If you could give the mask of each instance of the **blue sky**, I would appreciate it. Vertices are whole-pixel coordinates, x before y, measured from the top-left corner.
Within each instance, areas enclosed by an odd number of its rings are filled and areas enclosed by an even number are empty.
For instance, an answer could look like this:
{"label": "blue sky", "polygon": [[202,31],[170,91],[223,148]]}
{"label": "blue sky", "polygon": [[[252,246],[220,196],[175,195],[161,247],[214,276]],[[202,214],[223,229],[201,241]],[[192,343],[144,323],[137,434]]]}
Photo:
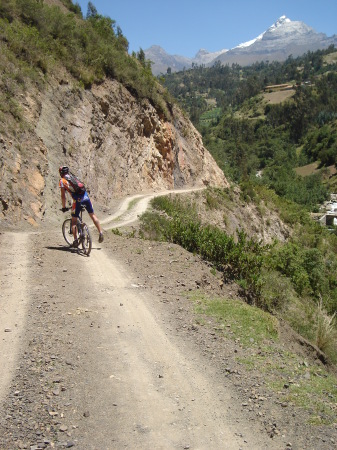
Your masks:
{"label": "blue sky", "polygon": [[[322,32],[330,36],[337,33],[337,0],[331,0],[187,0],[168,0],[164,1],[154,0],[93,0],[92,2],[99,13],[115,20],[122,30],[129,43],[129,52],[138,51],[141,47],[144,51],[152,45],[159,45],[165,49],[167,53],[193,57],[201,47],[211,52],[223,49],[230,49],[243,42],[253,39],[268,28],[282,15],[286,15],[289,19],[301,21],[312,27],[318,32]],[[84,16],[86,17],[88,0],[72,0],[80,5]]]}

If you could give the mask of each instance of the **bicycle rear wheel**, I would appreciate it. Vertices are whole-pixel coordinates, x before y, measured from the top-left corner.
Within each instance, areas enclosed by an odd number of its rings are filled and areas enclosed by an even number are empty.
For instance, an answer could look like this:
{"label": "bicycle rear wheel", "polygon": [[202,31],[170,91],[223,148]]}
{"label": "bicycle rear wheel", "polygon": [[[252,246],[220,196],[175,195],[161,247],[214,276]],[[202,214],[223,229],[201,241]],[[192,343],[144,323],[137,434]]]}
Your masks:
{"label": "bicycle rear wheel", "polygon": [[81,242],[83,251],[88,257],[90,253],[92,246],[92,241],[89,229],[87,225],[86,224],[82,224]]}
{"label": "bicycle rear wheel", "polygon": [[63,222],[62,228],[62,232],[65,240],[69,246],[71,246],[73,242],[72,224],[72,221],[70,217]]}

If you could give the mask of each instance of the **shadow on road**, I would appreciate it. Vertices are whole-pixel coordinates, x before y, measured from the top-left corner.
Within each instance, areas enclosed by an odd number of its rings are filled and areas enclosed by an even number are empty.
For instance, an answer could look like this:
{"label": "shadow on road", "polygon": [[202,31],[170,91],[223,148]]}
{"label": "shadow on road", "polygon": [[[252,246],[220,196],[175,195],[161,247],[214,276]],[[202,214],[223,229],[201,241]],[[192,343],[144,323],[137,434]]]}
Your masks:
{"label": "shadow on road", "polygon": [[[60,246],[56,247],[52,246],[46,246],[45,248],[49,250],[54,250],[66,252],[77,253],[82,256],[88,257],[87,256],[83,251],[82,249],[78,248],[74,248],[67,246]],[[101,248],[99,247],[92,247],[91,251],[94,250],[101,250]]]}
{"label": "shadow on road", "polygon": [[55,250],[67,252],[71,252],[73,253],[78,252],[78,249],[76,248],[72,248],[68,246],[61,246],[57,247],[51,246],[47,246],[46,249],[51,250]]}

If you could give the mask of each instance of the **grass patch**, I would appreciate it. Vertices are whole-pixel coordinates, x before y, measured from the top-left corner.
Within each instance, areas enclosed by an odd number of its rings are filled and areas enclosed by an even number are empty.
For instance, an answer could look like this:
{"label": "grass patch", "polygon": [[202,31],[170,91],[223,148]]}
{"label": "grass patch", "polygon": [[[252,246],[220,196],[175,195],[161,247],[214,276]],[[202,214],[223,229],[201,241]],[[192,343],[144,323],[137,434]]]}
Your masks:
{"label": "grass patch", "polygon": [[336,421],[337,403],[337,381],[335,376],[316,366],[310,366],[300,361],[292,355],[292,365],[288,358],[287,371],[287,379],[276,379],[276,377],[270,375],[270,370],[266,372],[267,386],[279,394],[280,402],[291,403],[309,412],[310,416],[309,422],[313,424],[332,424]]}
{"label": "grass patch", "polygon": [[195,294],[190,294],[190,298],[195,302],[195,307],[196,313],[200,316],[208,316],[214,318],[219,325],[218,329],[227,337],[240,342],[243,346],[248,347],[255,345],[260,345],[265,342],[270,341],[276,341],[278,338],[278,322],[276,318],[254,306],[251,306],[241,301],[221,298],[208,298],[202,295]]}
{"label": "grass patch", "polygon": [[337,381],[336,377],[315,364],[309,364],[297,355],[271,346],[263,348],[258,352],[248,357],[238,359],[248,370],[256,369],[263,374],[268,388],[276,393],[280,403],[291,404],[301,408],[309,413],[309,422],[313,424],[332,424],[336,421],[337,401]]}
{"label": "grass patch", "polygon": [[206,125],[213,124],[217,123],[217,122],[221,116],[222,112],[221,108],[214,108],[212,109],[207,111],[202,114],[199,119],[200,125]]}
{"label": "grass patch", "polygon": [[249,351],[248,355],[238,357],[237,361],[243,365],[248,371],[257,370],[264,375],[268,389],[275,392],[280,403],[290,404],[302,408],[308,412],[311,424],[332,424],[336,420],[337,402],[337,381],[336,377],[315,364],[309,364],[299,356],[283,349],[278,344],[278,322],[275,317],[253,306],[248,305],[242,301],[220,298],[210,298],[199,292],[188,293],[190,299],[195,303],[195,311],[198,316],[197,322],[201,325],[208,326],[210,317],[217,322],[217,331],[230,339],[240,343],[242,347]]}
{"label": "grass patch", "polygon": [[123,233],[118,229],[120,228],[112,228],[111,231],[114,235],[121,236],[123,236]]}
{"label": "grass patch", "polygon": [[130,238],[134,238],[136,234],[136,230],[130,230],[132,231],[124,230],[122,231],[118,228],[112,228],[111,231],[114,235],[122,237]]}
{"label": "grass patch", "polygon": [[129,202],[127,210],[129,211],[142,199],[140,198],[136,198],[134,199],[130,202]]}

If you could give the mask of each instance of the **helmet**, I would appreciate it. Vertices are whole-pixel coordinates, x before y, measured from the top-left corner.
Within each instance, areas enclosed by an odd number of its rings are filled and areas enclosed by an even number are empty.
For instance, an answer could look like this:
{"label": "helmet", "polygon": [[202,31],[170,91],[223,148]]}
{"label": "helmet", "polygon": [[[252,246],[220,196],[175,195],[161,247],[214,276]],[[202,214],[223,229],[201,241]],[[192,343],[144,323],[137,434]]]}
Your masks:
{"label": "helmet", "polygon": [[69,167],[67,166],[62,166],[59,168],[59,172],[61,176],[65,174],[68,174],[69,172]]}

